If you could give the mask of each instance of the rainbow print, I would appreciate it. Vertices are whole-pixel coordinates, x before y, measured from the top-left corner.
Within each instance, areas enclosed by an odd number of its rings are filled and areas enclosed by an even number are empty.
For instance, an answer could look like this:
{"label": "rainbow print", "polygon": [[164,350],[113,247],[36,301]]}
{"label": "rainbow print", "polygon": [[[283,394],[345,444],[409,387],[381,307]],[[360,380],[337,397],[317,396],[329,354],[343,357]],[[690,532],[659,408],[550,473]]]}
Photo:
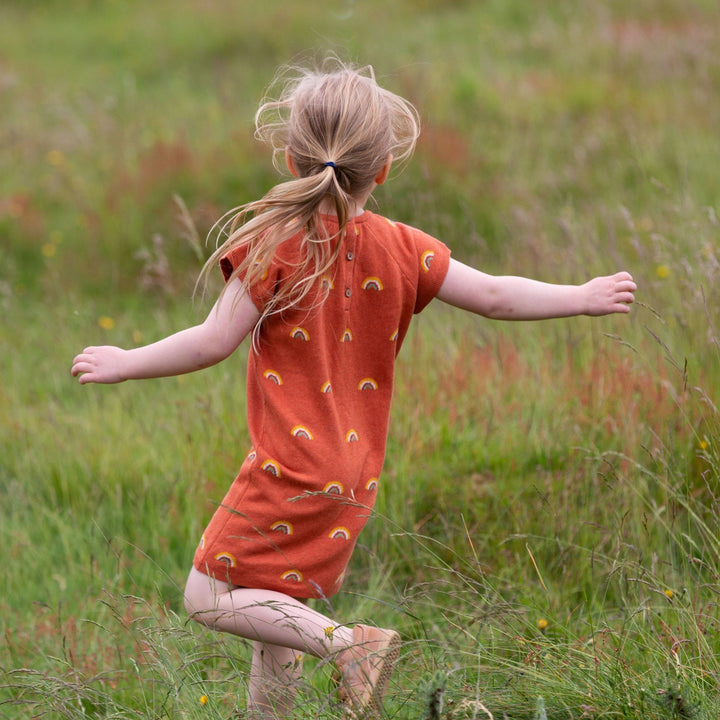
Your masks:
{"label": "rainbow print", "polygon": [[377,489],[378,485],[378,478],[374,477],[369,479],[365,485],[366,490],[371,491],[373,491]]}
{"label": "rainbow print", "polygon": [[332,391],[332,386],[330,381],[326,381],[321,387],[321,392],[324,394],[331,393]]}
{"label": "rainbow print", "polygon": [[361,288],[364,290],[373,290],[380,291],[384,289],[383,283],[379,278],[374,276],[371,276],[364,279],[361,284]]}
{"label": "rainbow print", "polygon": [[421,259],[421,264],[424,271],[427,272],[429,271],[433,260],[435,256],[434,251],[428,250],[422,254]]}
{"label": "rainbow print", "polygon": [[346,442],[350,443],[359,441],[359,437],[357,433],[353,428],[346,433]]}
{"label": "rainbow print", "polygon": [[261,468],[266,472],[276,477],[281,477],[281,471],[278,463],[270,459],[267,459],[262,463]]}
{"label": "rainbow print", "polygon": [[358,385],[358,390],[364,391],[365,390],[377,390],[378,386],[377,382],[371,378],[363,378]]}
{"label": "rainbow print", "polygon": [[292,338],[307,341],[310,339],[309,334],[305,328],[297,326],[290,331],[290,335]]}
{"label": "rainbow print", "polygon": [[272,382],[277,385],[282,385],[283,383],[281,376],[276,372],[272,370],[268,369],[263,374],[264,377]]}
{"label": "rainbow print", "polygon": [[353,338],[352,334],[350,330],[351,329],[345,329],[345,330],[341,338],[341,342],[351,342]]}
{"label": "rainbow print", "polygon": [[297,438],[302,438],[312,440],[313,436],[311,432],[305,427],[300,425],[295,425],[291,431],[291,435]]}
{"label": "rainbow print", "polygon": [[286,581],[297,582],[302,582],[303,577],[301,573],[297,570],[288,570],[281,575],[281,579]]}
{"label": "rainbow print", "polygon": [[336,494],[340,495],[344,493],[344,488],[342,484],[337,482],[329,482],[323,487],[323,492],[330,494]]}
{"label": "rainbow print", "polygon": [[215,560],[225,563],[231,567],[236,567],[236,559],[231,553],[227,552],[221,552],[214,556]]}
{"label": "rainbow print", "polygon": [[350,540],[350,534],[349,530],[345,527],[340,526],[332,529],[328,535],[329,538],[335,539]]}
{"label": "rainbow print", "polygon": [[277,521],[270,526],[271,530],[287,535],[292,535],[294,531],[293,525],[289,522],[285,521]]}

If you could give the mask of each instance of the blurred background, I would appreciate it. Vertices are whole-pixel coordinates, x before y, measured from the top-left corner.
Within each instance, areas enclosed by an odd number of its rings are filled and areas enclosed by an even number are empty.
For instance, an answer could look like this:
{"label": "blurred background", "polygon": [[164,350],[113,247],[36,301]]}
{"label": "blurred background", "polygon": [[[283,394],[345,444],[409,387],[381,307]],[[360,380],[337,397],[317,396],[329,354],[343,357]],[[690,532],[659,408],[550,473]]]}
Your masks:
{"label": "blurred background", "polygon": [[[268,150],[253,138],[253,113],[280,66],[332,54],[374,68],[379,82],[417,105],[424,124],[412,163],[376,192],[371,209],[426,230],[448,244],[457,258],[491,272],[573,283],[626,268],[640,285],[631,316],[498,325],[433,306],[416,323],[401,357],[388,459],[376,513],[333,611],[398,626],[408,640],[406,665],[390,694],[388,715],[400,718],[510,717],[710,718],[717,707],[717,599],[720,594],[717,527],[720,252],[720,9],[714,0],[501,1],[356,0],[244,3],[233,0],[2,0],[0,8],[0,540],[4,557],[0,606],[0,717],[226,717],[243,704],[246,647],[184,625],[182,587],[197,539],[245,454],[243,351],[205,374],[109,388],[80,388],[68,373],[72,357],[88,344],[139,345],[203,319],[213,297],[193,296],[197,275],[213,248],[207,233],[223,212],[259,197],[279,179]],[[330,680],[317,668],[305,691],[304,717],[335,717]]]}

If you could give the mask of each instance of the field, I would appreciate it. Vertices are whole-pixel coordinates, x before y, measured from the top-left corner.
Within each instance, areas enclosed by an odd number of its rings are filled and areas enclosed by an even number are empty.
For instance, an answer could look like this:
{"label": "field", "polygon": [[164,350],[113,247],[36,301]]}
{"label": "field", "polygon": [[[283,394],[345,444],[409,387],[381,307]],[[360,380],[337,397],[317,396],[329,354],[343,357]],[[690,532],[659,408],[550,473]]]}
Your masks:
{"label": "field", "polygon": [[[387,695],[386,715],[397,720],[717,719],[720,702],[720,309],[720,9],[710,0],[503,1],[341,0],[326,2],[25,0],[0,4],[0,548],[0,718],[216,719],[243,716],[249,645],[187,624],[181,593],[198,538],[245,454],[244,389],[245,346],[224,364],[194,375],[108,387],[80,387],[69,374],[71,359],[86,344],[139,345],[201,320],[213,297],[192,296],[212,223],[229,208],[258,197],[278,179],[267,150],[253,140],[253,111],[280,64],[329,52],[374,66],[381,83],[414,101],[423,119],[423,135],[412,163],[374,195],[378,211],[431,232],[452,247],[454,256],[490,272],[571,284],[626,268],[640,286],[631,315],[503,325],[434,304],[418,317],[401,352],[388,452],[376,513],[365,531],[343,590],[323,609],[344,621],[396,627],[403,636],[403,657]],[[329,666],[308,658],[296,718],[339,718]]]}

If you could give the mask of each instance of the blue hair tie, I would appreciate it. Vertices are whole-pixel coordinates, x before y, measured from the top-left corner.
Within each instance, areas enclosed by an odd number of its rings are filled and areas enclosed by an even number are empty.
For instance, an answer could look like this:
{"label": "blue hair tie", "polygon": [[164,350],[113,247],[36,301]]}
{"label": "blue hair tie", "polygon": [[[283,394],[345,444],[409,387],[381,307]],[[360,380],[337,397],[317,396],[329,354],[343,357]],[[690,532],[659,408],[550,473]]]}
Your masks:
{"label": "blue hair tie", "polygon": [[333,161],[329,161],[324,163],[324,167],[331,167],[335,170],[337,166],[336,165]]}

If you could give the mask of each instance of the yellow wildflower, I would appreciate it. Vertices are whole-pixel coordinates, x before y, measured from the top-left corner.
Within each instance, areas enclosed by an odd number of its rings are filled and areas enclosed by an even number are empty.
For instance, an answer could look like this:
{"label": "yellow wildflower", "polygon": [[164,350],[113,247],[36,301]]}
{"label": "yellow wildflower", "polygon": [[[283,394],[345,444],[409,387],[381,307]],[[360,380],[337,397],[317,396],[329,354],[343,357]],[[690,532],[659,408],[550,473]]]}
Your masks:
{"label": "yellow wildflower", "polygon": [[699,442],[699,446],[700,450],[707,450],[708,446],[708,442],[704,439]]}
{"label": "yellow wildflower", "polygon": [[42,253],[44,257],[49,258],[54,257],[56,254],[57,247],[54,243],[50,242],[43,245],[42,249]]}
{"label": "yellow wildflower", "polygon": [[666,279],[670,274],[670,268],[666,265],[662,264],[657,266],[656,270],[656,274],[659,279]]}
{"label": "yellow wildflower", "polygon": [[101,328],[105,330],[112,330],[115,326],[115,321],[110,317],[106,316],[102,316],[98,319],[98,323]]}
{"label": "yellow wildflower", "polygon": [[671,600],[673,598],[674,594],[672,590],[670,589],[666,589],[664,592],[665,596],[669,599]]}
{"label": "yellow wildflower", "polygon": [[549,624],[547,620],[543,618],[541,618],[540,620],[539,618],[537,625],[541,632],[543,632],[547,629],[548,625]]}
{"label": "yellow wildflower", "polygon": [[199,701],[201,705],[206,705],[208,702],[208,697],[204,694],[200,696]]}
{"label": "yellow wildflower", "polygon": [[65,160],[65,157],[61,150],[54,149],[49,151],[46,156],[47,162],[54,167],[58,167],[63,164]]}
{"label": "yellow wildflower", "polygon": [[324,633],[326,637],[330,640],[332,640],[334,635],[334,627],[330,626],[329,626],[325,628],[324,629]]}

